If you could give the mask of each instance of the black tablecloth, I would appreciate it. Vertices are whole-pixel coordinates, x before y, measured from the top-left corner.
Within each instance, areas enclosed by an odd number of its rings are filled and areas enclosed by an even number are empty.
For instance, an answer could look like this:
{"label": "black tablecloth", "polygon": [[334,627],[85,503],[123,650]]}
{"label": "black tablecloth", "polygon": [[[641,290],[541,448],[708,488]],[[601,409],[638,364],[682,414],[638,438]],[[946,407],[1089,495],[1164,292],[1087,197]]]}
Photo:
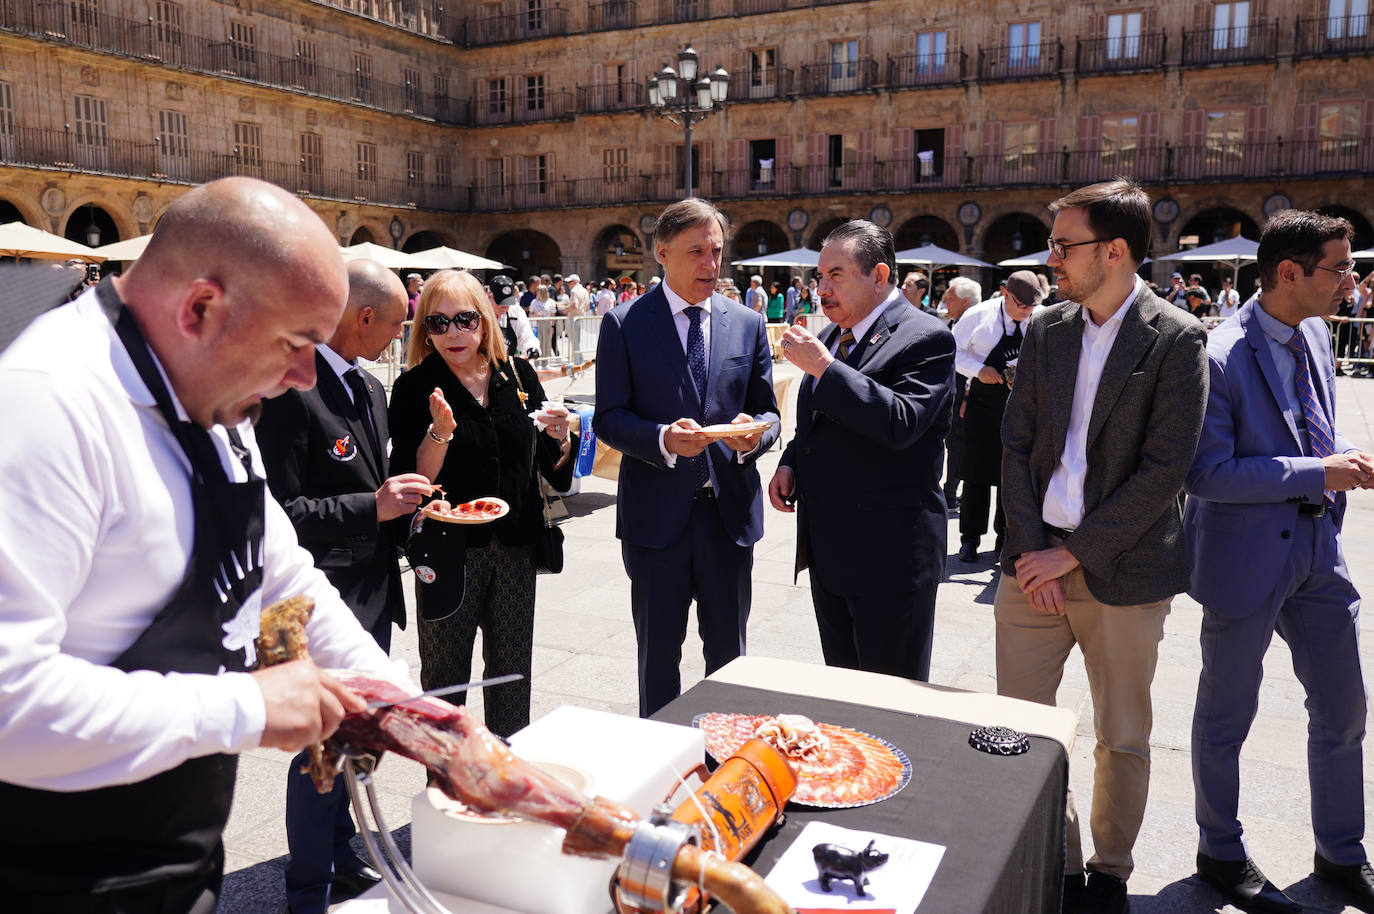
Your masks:
{"label": "black tablecloth", "polygon": [[706,681],[694,687],[656,714],[655,719],[689,725],[695,715],[707,712],[762,714],[796,713],[818,721],[854,728],[882,738],[905,751],[913,767],[911,782],[897,794],[881,803],[852,809],[822,810],[788,806],[785,825],[768,836],[744,862],[765,876],[810,820],[822,820],[839,826],[890,834],[946,846],[946,851],[919,910],[920,914],[960,914],[964,912],[1006,912],[1010,914],[1052,914],[1060,909],[1064,847],[1064,811],[1067,783],[1067,756],[1061,744],[1050,738],[1031,737],[1028,753],[1004,758],[975,750],[967,743],[973,725],[842,702]]}

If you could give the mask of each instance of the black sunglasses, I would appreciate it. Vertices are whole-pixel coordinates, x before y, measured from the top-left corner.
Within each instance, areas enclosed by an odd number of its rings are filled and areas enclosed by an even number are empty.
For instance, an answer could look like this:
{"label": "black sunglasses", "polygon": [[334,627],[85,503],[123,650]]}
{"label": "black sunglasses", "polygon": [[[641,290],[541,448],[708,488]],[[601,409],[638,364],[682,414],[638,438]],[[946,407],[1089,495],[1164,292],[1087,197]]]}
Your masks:
{"label": "black sunglasses", "polygon": [[423,324],[426,331],[433,335],[443,335],[448,331],[450,324],[456,324],[459,329],[469,331],[477,329],[481,323],[481,314],[476,311],[465,311],[457,314],[451,318],[441,313],[431,313],[424,318]]}

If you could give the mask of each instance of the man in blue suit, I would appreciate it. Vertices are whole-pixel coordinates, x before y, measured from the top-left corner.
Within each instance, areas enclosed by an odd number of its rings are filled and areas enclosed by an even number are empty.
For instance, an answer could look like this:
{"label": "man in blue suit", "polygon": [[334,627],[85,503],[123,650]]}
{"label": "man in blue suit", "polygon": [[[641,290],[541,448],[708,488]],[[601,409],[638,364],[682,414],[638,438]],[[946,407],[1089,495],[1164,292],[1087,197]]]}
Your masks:
{"label": "man in blue suit", "polygon": [[[778,438],[778,409],[771,382],[771,356],[763,316],[714,292],[723,253],[725,222],[723,215],[706,201],[692,197],[669,206],[660,216],[654,234],[655,256],[664,269],[664,281],[633,304],[615,307],[603,320],[597,353],[595,430],[602,439],[625,455],[618,480],[617,531],[632,588],[632,612],[637,636],[640,714],[649,716],[680,694],[679,666],[691,600],[696,599],[707,675],[744,652],[746,623],[750,607],[753,545],[763,534],[762,495],[755,460]],[[766,431],[714,440],[701,431],[704,425],[748,422],[771,423]]]}
{"label": "man in blue suit", "polygon": [[[797,430],[769,486],[770,502],[779,511],[798,511],[796,572],[809,568],[812,597],[826,664],[928,681],[936,592],[945,568],[946,508],[940,486],[944,449],[953,407],[955,342],[940,319],[916,309],[895,285],[895,250],[890,232],[870,222],[855,219],[840,226],[824,241],[818,265],[820,304],[834,326],[822,341],[802,327],[791,327],[783,337],[784,355],[806,373],[798,395]],[[855,536],[855,518],[862,518],[865,535]]]}
{"label": "man in blue suit", "polygon": [[1342,554],[1340,536],[1348,489],[1369,486],[1374,476],[1374,459],[1358,451],[1335,429],[1334,368],[1326,323],[1353,286],[1349,222],[1311,212],[1288,211],[1275,214],[1263,231],[1257,252],[1262,292],[1211,333],[1208,343],[1211,387],[1201,440],[1186,482],[1185,532],[1192,570],[1190,594],[1203,605],[1202,668],[1191,735],[1196,814],[1200,829],[1198,873],[1236,906],[1249,912],[1297,912],[1302,909],[1265,878],[1249,857],[1238,816],[1239,753],[1256,714],[1263,658],[1275,630],[1288,643],[1310,715],[1308,757],[1316,851],[1314,875],[1343,889],[1359,909],[1374,912],[1374,875],[1361,842],[1364,831],[1362,744],[1365,732],[1366,700],[1357,641],[1359,599]]}

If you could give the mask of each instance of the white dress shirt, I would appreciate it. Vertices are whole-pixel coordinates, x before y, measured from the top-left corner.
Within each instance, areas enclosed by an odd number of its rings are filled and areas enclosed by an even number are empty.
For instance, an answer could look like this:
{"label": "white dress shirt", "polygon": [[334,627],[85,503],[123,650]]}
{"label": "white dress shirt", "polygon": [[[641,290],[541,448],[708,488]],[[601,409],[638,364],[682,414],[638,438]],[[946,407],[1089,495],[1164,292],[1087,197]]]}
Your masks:
{"label": "white dress shirt", "polygon": [[[675,327],[685,354],[691,322],[684,310],[693,305],[674,292],[668,284],[663,283],[662,287],[669,304]],[[703,309],[699,319],[703,340],[706,365],[710,365],[710,319],[712,311],[711,296],[696,305]],[[667,424],[659,426],[658,444],[661,454],[669,468],[675,467],[677,455],[667,451],[665,441]]]}
{"label": "white dress shirt", "polygon": [[504,316],[498,318],[498,324],[503,328],[509,325],[515,332],[517,352],[507,353],[512,356],[518,355],[523,357],[525,353],[531,350],[539,350],[539,342],[532,325],[525,311],[518,305],[511,305]]}
{"label": "white dress shirt", "polygon": [[346,360],[326,344],[322,343],[316,346],[317,351],[332,369],[342,384],[350,401],[356,405],[353,389],[345,377],[345,373],[358,367],[356,360],[352,363]]}
{"label": "white dress shirt", "polygon": [[[241,752],[259,745],[267,715],[260,689],[246,672],[215,675],[120,671],[108,665],[140,636],[182,581],[191,553],[194,524],[189,461],[173,436],[91,290],[74,303],[42,315],[0,358],[0,390],[11,440],[0,454],[0,657],[0,781],[52,790],[78,790],[142,780],[196,756]],[[317,602],[308,630],[311,654],[320,665],[347,668],[390,679],[396,675],[380,650],[299,544],[282,506],[266,494],[262,605],[303,593]],[[244,482],[248,474],[229,448],[227,431],[218,425],[210,431],[229,479]],[[238,426],[258,475],[264,473],[251,424]]]}
{"label": "white dress shirt", "polygon": [[1084,330],[1075,383],[1069,425],[1063,451],[1049,483],[1042,508],[1042,519],[1046,524],[1072,531],[1080,525],[1084,517],[1084,483],[1087,469],[1086,440],[1093,407],[1103,371],[1125,315],[1143,287],[1142,280],[1136,277],[1132,289],[1121,306],[1100,326],[1095,324],[1089,312],[1084,308]]}
{"label": "white dress shirt", "polygon": [[[984,359],[1001,341],[1004,335],[1013,334],[1016,325],[1014,320],[1005,313],[1003,297],[998,296],[971,307],[961,316],[952,329],[956,344],[955,367],[959,373],[969,378],[976,378],[984,366]],[[1022,333],[1026,333],[1026,322],[1022,321]],[[1032,311],[1032,315],[1043,308],[1036,306]]]}

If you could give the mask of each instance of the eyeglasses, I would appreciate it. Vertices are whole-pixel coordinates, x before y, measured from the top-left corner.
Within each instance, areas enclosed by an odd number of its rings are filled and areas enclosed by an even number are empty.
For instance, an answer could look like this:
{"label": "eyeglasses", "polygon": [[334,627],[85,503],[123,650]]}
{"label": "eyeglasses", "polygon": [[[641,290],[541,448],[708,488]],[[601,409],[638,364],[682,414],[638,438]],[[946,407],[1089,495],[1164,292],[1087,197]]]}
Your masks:
{"label": "eyeglasses", "polygon": [[1340,269],[1322,266],[1314,263],[1313,268],[1334,274],[1338,277],[1338,283],[1343,282],[1354,270],[1357,264],[1353,261],[1345,267]]}
{"label": "eyeglasses", "polygon": [[1111,239],[1091,239],[1087,241],[1072,243],[1065,243],[1058,241],[1051,241],[1049,247],[1050,252],[1056,257],[1062,260],[1066,257],[1066,250],[1089,244],[1103,243]]}
{"label": "eyeglasses", "polygon": [[432,335],[443,335],[448,331],[450,324],[456,324],[460,330],[473,331],[481,325],[481,314],[476,311],[465,311],[457,314],[451,318],[441,313],[431,313],[424,318],[423,323],[425,330]]}

